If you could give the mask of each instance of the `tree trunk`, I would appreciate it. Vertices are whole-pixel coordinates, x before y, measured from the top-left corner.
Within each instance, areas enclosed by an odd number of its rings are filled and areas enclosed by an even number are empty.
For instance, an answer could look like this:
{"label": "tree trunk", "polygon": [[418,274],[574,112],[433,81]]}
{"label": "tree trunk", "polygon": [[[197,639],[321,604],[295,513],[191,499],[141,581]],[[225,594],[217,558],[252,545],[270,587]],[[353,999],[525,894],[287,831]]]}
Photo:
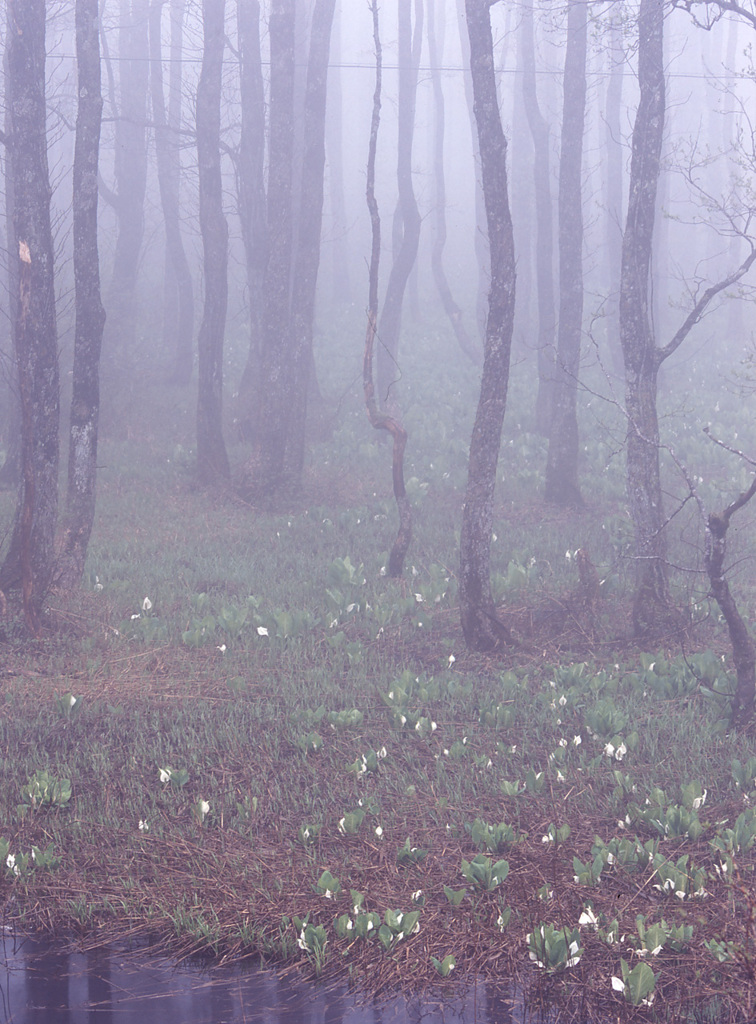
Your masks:
{"label": "tree trunk", "polygon": [[470,446],[468,480],[463,511],[460,550],[460,607],[462,626],[467,646],[476,651],[490,650],[510,637],[506,628],[497,620],[490,583],[490,551],[495,481],[508,386],[515,297],[515,261],[512,225],[508,199],[506,161],[507,145],[500,118],[494,72],[492,33],[488,0],[465,0],[475,109],[491,259],[491,284],[480,395]]}
{"label": "tree trunk", "polygon": [[331,245],[332,261],[332,301],[335,306],[348,306],[353,302],[352,280],[347,233],[348,229],[343,167],[344,163],[343,138],[343,97],[340,66],[342,54],[341,43],[341,15],[337,9],[332,45],[334,69],[329,77],[328,90],[329,99],[326,123],[330,203],[332,222],[332,241]]}
{"label": "tree trunk", "polygon": [[[18,383],[15,334],[18,321],[18,261],[12,257],[13,245],[14,197],[11,150],[8,146],[4,151],[3,167],[4,171],[7,268],[6,284],[9,350],[3,352],[3,390],[7,398],[4,426],[6,430],[5,460],[0,468],[0,487],[17,487],[21,478],[21,412]],[[11,113],[9,104],[5,102],[4,128],[6,137],[11,135]],[[3,61],[4,81],[8,83],[8,48],[6,45]],[[6,26],[6,40],[10,33]],[[10,14],[9,9],[6,13],[6,20]]]}
{"label": "tree trunk", "polygon": [[408,434],[396,419],[380,411],[375,397],[373,367],[373,356],[378,314],[378,294],[381,241],[381,223],[375,192],[375,169],[381,102],[382,80],[382,51],[377,0],[371,0],[370,7],[372,17],[376,67],[376,75],[368,150],[366,197],[371,223],[371,255],[369,269],[369,285],[367,327],[363,361],[363,389],[368,417],[373,428],[389,432],[393,441],[392,466],[393,487],[399,515],[399,528],[389,558],[388,573],[392,578],[401,576],[412,533],[412,513],[404,482],[404,453]]}
{"label": "tree trunk", "polygon": [[260,0],[237,0],[237,25],[240,61],[241,129],[237,170],[239,214],[245,254],[250,332],[249,352],[238,390],[236,402],[237,414],[236,418],[240,436],[245,440],[255,440],[259,427],[261,371],[260,367],[263,331],[264,282],[267,258],[267,232],[264,170],[266,109],[260,43]]}
{"label": "tree trunk", "polygon": [[220,153],[220,109],[225,31],[225,0],[203,0],[204,43],[202,69],[198,87],[196,121],[199,180],[200,219],[203,247],[205,288],[203,316],[198,339],[197,473],[200,484],[210,485],[229,480],[230,471],[222,429],[223,349],[227,304],[228,227],[224,216]]}
{"label": "tree trunk", "polygon": [[292,349],[287,385],[288,431],[284,460],[284,489],[291,494],[300,491],[304,460],[308,403],[313,364],[313,326],[320,257],[324,189],[326,104],[330,42],[336,0],[316,0],[311,27],[307,79],[304,98],[304,127],[299,216],[291,305]]}
{"label": "tree trunk", "polygon": [[466,25],[465,0],[456,0],[457,15],[464,72],[464,86],[470,122],[472,150],[475,173],[474,195],[475,211],[474,249],[477,267],[477,281],[475,311],[479,340],[483,343],[485,338],[488,303],[488,293],[490,285],[490,256],[487,237],[481,228],[486,216],[482,185],[480,177],[480,158],[477,127],[475,122],[473,92],[471,75],[468,70],[470,66],[469,36]]}
{"label": "tree trunk", "polygon": [[435,190],[435,236],[431,257],[433,277],[446,315],[450,322],[460,349],[475,364],[480,363],[481,355],[477,342],[470,338],[464,322],[462,310],[454,299],[445,270],[443,259],[447,236],[446,211],[446,189],[444,159],[445,141],[445,103],[440,71],[444,48],[445,12],[441,16],[441,24],[438,30],[436,24],[436,4],[432,1],[428,8],[428,42],[434,103],[433,162],[433,178]]}
{"label": "tree trunk", "polygon": [[15,197],[12,256],[18,267],[19,295],[15,341],[22,414],[22,477],[11,543],[0,571],[0,590],[22,587],[25,616],[31,632],[39,634],[42,604],[53,579],[55,560],[54,544],[58,505],[59,429],[59,378],[54,279],[54,260],[50,213],[50,190],[47,151],[45,77],[45,29],[46,7],[44,0],[8,0],[8,12],[14,28],[8,35],[8,59],[7,102],[10,109],[11,164]]}
{"label": "tree trunk", "polygon": [[541,112],[537,97],[534,31],[533,0],[529,0],[525,7],[521,24],[521,54],[523,73],[523,91],[524,107],[533,141],[534,157],[534,181],[536,224],[536,270],[538,321],[537,352],[538,380],[535,414],[535,428],[546,437],[549,433],[555,370],[555,347],[556,325],[553,262],[553,217],[551,193],[550,150],[549,126]]}
{"label": "tree trunk", "polygon": [[[412,158],[419,59],[418,46],[413,46],[412,9],[409,0],[398,0],[398,106],[397,175],[399,198],[400,229],[397,233],[399,241],[390,273],[378,330],[381,343],[377,356],[378,403],[383,406],[395,406],[391,393],[392,385],[399,379],[398,364],[399,344],[404,296],[408,281],[416,260],[420,237],[421,219],[414,192],[412,176]],[[415,34],[421,34],[423,15],[422,0],[415,0]]]}
{"label": "tree trunk", "polygon": [[545,486],[545,500],[564,506],[582,504],[578,480],[578,456],[577,389],[580,364],[583,306],[583,269],[582,162],[586,89],[586,63],[588,8],[587,0],[569,0],[564,73],[564,99],[559,172],[559,285],[560,293],[558,338]]}
{"label": "tree trunk", "polygon": [[618,12],[612,15],[610,42],[608,57],[610,63],[606,93],[603,134],[606,157],[605,193],[605,243],[607,278],[607,336],[611,367],[618,373],[622,368],[622,351],[620,343],[619,300],[621,278],[624,157],[622,138],[622,97],[624,73],[624,53],[622,44],[621,16]]}
{"label": "tree trunk", "polygon": [[270,66],[269,137],[267,211],[268,253],[265,273],[260,368],[260,416],[254,453],[246,469],[245,491],[252,500],[270,500],[280,492],[283,480],[289,410],[286,405],[288,364],[292,347],[291,340],[290,295],[293,242],[292,204],[294,141],[294,119],[296,0],[272,0],[269,20]]}
{"label": "tree trunk", "polygon": [[756,648],[747,627],[740,614],[725,576],[726,536],[732,514],[749,502],[756,492],[756,477],[754,477],[750,488],[719,515],[708,515],[707,524],[705,565],[712,593],[721,610],[729,631],[736,674],[736,687],[731,706],[731,727],[742,728],[753,716],[756,699]]}
{"label": "tree trunk", "polygon": [[637,634],[654,632],[668,625],[671,605],[667,579],[666,552],[659,460],[659,436],[656,401],[659,358],[650,317],[650,274],[654,224],[665,113],[665,85],[663,63],[663,0],[640,0],[638,66],[640,97],[633,133],[628,212],[623,242],[620,302],[620,333],[626,377],[626,410],[628,418],[627,455],[628,499],[635,532],[636,588],[634,603],[634,625]]}
{"label": "tree trunk", "polygon": [[65,527],[60,566],[60,582],[71,588],[80,582],[94,520],[99,412],[99,363],[105,315],[101,301],[97,231],[98,171],[102,103],[98,19],[98,0],[76,0],[76,44],[78,83],[77,88],[78,104],[73,176],[74,265],[76,320],[74,344],[73,383],[69,436],[67,503]]}
{"label": "tree trunk", "polygon": [[119,38],[119,108],[112,113],[115,118],[115,196],[105,191],[105,197],[114,200],[118,226],[112,273],[106,304],[108,315],[105,343],[107,358],[121,371],[132,362],[136,335],[137,279],[144,232],[144,208],[147,174],[146,118],[149,62],[145,58],[148,52],[149,0],[121,0]]}
{"label": "tree trunk", "polygon": [[[167,120],[163,80],[161,35],[162,11],[166,0],[152,0],[150,11],[150,33],[151,92],[159,189],[163,214],[166,240],[166,275],[172,277],[176,302],[169,302],[165,304],[163,332],[167,348],[173,355],[173,367],[171,378],[176,384],[187,385],[191,378],[194,323],[194,299],[192,278],[181,235],[179,195],[180,179],[180,166],[176,119],[177,113],[174,95],[181,90],[180,60],[175,61],[175,53],[182,35],[183,3],[171,6],[171,100],[174,123]],[[178,82],[176,78],[176,64],[178,68]]]}

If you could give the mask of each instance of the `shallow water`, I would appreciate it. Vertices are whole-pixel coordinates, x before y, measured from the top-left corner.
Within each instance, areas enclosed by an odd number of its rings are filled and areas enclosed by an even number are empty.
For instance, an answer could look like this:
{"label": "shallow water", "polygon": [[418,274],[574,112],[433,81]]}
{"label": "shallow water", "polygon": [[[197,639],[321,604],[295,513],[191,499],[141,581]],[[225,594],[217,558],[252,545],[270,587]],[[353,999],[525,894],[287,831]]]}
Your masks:
{"label": "shallow water", "polygon": [[[0,949],[0,1023],[5,1024],[187,1024],[522,1024],[525,1019],[521,1001],[479,982],[464,990],[449,986],[447,1000],[442,990],[421,998],[398,995],[376,1002],[337,986],[279,977],[273,972],[251,968],[204,968],[194,965],[180,965],[145,951],[107,948],[85,953],[60,952],[48,943],[4,935]],[[528,1015],[529,1024],[537,1023]]]}

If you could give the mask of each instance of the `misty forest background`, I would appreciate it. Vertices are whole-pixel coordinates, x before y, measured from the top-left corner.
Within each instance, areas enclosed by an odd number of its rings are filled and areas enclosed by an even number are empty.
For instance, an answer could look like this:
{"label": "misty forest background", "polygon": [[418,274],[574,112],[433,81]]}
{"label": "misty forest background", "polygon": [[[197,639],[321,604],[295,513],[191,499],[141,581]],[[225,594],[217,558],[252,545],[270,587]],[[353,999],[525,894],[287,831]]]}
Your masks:
{"label": "misty forest background", "polygon": [[[252,514],[384,498],[392,472],[400,534],[382,563],[399,577],[422,499],[461,509],[459,596],[465,640],[476,651],[512,642],[511,630],[498,616],[490,566],[494,508],[598,510],[603,539],[596,540],[596,515],[571,521],[577,580],[572,600],[592,630],[600,590],[611,578],[625,593],[633,622],[614,628],[648,638],[674,634],[708,593],[717,599],[734,645],[739,687],[732,715],[749,717],[753,702],[753,646],[726,579],[725,541],[731,517],[752,497],[751,385],[754,139],[750,120],[754,5],[700,0],[542,3],[417,0],[381,4],[313,0],[8,2],[4,23],[2,272],[6,296],[0,328],[4,550],[0,589],[21,594],[27,628],[40,635],[42,606],[51,587],[74,587],[82,577],[93,519],[98,442],[124,442],[141,465],[188,470],[198,485],[236,494]],[[494,578],[528,559],[502,537],[494,553]],[[67,448],[68,483],[59,502],[58,468]]]}

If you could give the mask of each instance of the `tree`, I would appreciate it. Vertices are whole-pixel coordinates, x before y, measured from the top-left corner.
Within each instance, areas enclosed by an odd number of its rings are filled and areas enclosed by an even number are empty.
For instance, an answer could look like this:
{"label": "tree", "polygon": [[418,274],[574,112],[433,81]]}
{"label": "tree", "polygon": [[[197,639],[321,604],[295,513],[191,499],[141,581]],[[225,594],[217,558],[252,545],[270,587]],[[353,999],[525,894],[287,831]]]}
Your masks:
{"label": "tree", "polygon": [[545,484],[545,500],[562,505],[582,505],[578,479],[578,454],[577,391],[582,331],[583,301],[583,268],[582,162],[586,89],[586,62],[588,11],[587,0],[570,0],[568,7],[567,36],[564,72],[564,98],[559,171],[559,312],[558,336]]}
{"label": "tree", "polygon": [[171,3],[171,60],[169,118],[166,112],[163,77],[162,44],[162,12],[167,0],[151,0],[149,39],[150,44],[151,92],[158,179],[166,240],[166,273],[163,334],[168,349],[173,355],[172,379],[179,384],[188,384],[192,374],[194,323],[194,299],[192,277],[180,230],[180,164],[177,132],[180,124],[181,74],[182,62],[180,58],[183,27],[183,0]]}
{"label": "tree", "polygon": [[[17,262],[11,252],[12,247],[13,201],[13,178],[9,150],[5,150],[3,164],[4,192],[4,210],[7,235],[5,249],[7,253],[7,271],[4,290],[7,296],[6,304],[9,348],[2,351],[2,363],[0,370],[3,380],[3,392],[6,397],[5,407],[6,457],[0,469],[0,486],[17,488],[21,474],[21,410],[18,390],[17,367],[15,355],[15,332],[18,321],[17,301],[18,297]],[[11,133],[10,106],[5,102],[4,133],[4,144]],[[8,81],[8,49],[6,46],[3,60],[4,80]],[[8,9],[6,17],[11,15]]]}
{"label": "tree", "polygon": [[97,233],[98,169],[102,105],[98,19],[98,0],[77,0],[75,8],[78,104],[73,174],[74,258],[76,321],[74,344],[73,382],[69,436],[67,499],[65,525],[58,579],[65,585],[74,586],[81,578],[94,519],[99,415],[99,363],[105,315],[101,300]]}
{"label": "tree", "polygon": [[490,551],[495,481],[507,395],[514,312],[516,272],[512,224],[508,199],[506,162],[507,144],[500,118],[494,72],[493,45],[489,0],[465,0],[474,101],[490,252],[491,282],[480,395],[470,445],[468,477],[462,516],[459,589],[461,620],[466,643],[472,650],[490,650],[509,638],[508,632],[496,616],[490,581]]}
{"label": "tree", "polygon": [[238,204],[246,267],[247,299],[250,329],[249,352],[238,390],[237,403],[237,420],[241,436],[246,440],[255,440],[259,425],[261,370],[261,353],[263,342],[264,284],[267,258],[266,196],[264,175],[266,108],[260,42],[260,0],[237,0],[237,28],[240,70],[241,125],[238,155],[236,161]]}
{"label": "tree", "polygon": [[103,53],[109,73],[109,100],[115,123],[115,187],[112,191],[101,180],[101,194],[115,211],[118,225],[112,272],[106,303],[108,314],[106,337],[106,349],[109,360],[128,364],[131,359],[136,333],[137,279],[144,234],[144,209],[148,163],[146,121],[149,61],[145,59],[148,48],[149,0],[119,0],[119,55],[118,100],[107,48],[103,44]]}
{"label": "tree", "polygon": [[388,574],[393,577],[401,576],[412,533],[412,513],[404,482],[403,462],[407,433],[397,419],[380,410],[375,395],[373,367],[373,356],[378,317],[378,293],[381,240],[381,222],[375,192],[375,169],[381,102],[382,78],[382,48],[380,38],[377,0],[371,0],[370,7],[372,15],[376,65],[376,76],[368,151],[366,197],[370,217],[372,241],[369,271],[369,288],[367,326],[363,360],[363,389],[369,421],[375,429],[387,431],[393,438],[392,468],[393,489],[399,515],[399,528],[389,557]]}
{"label": "tree", "polygon": [[44,0],[8,0],[8,13],[14,29],[8,33],[7,98],[10,114],[8,150],[14,187],[13,257],[17,262],[18,299],[15,345],[22,418],[22,475],[10,545],[0,570],[0,591],[21,587],[25,616],[31,633],[39,634],[42,604],[53,580],[55,564],[54,543],[58,506],[59,428],[59,376],[55,306],[53,243],[50,216],[50,189],[47,150],[45,76],[45,29],[46,5]]}
{"label": "tree", "polygon": [[404,294],[417,257],[421,226],[421,219],[413,187],[412,164],[417,86],[423,19],[423,0],[415,0],[414,37],[412,22],[412,6],[409,0],[397,0],[399,81],[398,86],[398,99],[397,178],[399,195],[395,223],[397,237],[394,258],[388,280],[378,330],[380,345],[377,356],[378,404],[392,406],[391,385],[397,380],[397,366]]}
{"label": "tree", "polygon": [[449,320],[461,350],[474,363],[480,363],[480,353],[477,339],[471,339],[465,325],[462,311],[455,300],[445,271],[443,259],[447,235],[446,212],[446,190],[444,160],[445,138],[445,103],[440,71],[443,57],[445,18],[442,14],[440,29],[436,24],[436,4],[432,0],[428,8],[428,43],[434,101],[433,163],[433,177],[435,189],[435,219],[436,231],[431,257],[433,277],[445,312]]}
{"label": "tree", "polygon": [[756,247],[751,239],[742,234],[750,250],[738,268],[703,291],[672,338],[664,346],[657,346],[650,313],[650,280],[653,234],[665,112],[665,85],[663,59],[664,0],[641,0],[638,22],[638,71],[640,95],[633,132],[627,220],[623,239],[620,302],[620,334],[625,370],[625,407],[628,423],[626,454],[628,498],[633,527],[636,574],[633,617],[637,635],[653,635],[681,628],[681,617],[673,607],[669,588],[659,451],[660,439],[657,413],[657,382],[660,365],[678,349],[716,296],[741,279],[756,261]]}
{"label": "tree", "polygon": [[[307,77],[299,107],[297,103],[295,47],[298,29],[296,0],[274,0],[270,14],[270,84],[267,213],[267,260],[265,277],[260,368],[260,407],[254,451],[246,469],[244,489],[252,499],[268,501],[300,492],[306,437],[305,429],[308,397],[312,390],[312,337],[315,289],[319,267],[325,157],[325,117],[327,70],[334,5],[332,0],[316,0],[310,33]],[[302,151],[300,160],[295,145],[297,119],[301,119]],[[300,213],[295,227],[295,209]]]}
{"label": "tree", "polygon": [[197,473],[199,483],[210,485],[230,479],[230,470],[222,429],[223,349],[227,307],[228,228],[224,214],[220,150],[220,111],[225,29],[225,0],[203,0],[203,18],[204,40],[202,68],[197,93],[196,128],[199,175],[200,219],[203,246],[205,287],[203,316],[198,339]]}
{"label": "tree", "polygon": [[294,262],[291,304],[291,327],[292,355],[289,367],[289,389],[293,400],[289,407],[289,428],[283,468],[288,488],[295,491],[300,488],[304,461],[307,413],[310,402],[313,362],[313,327],[317,282],[319,270],[324,192],[326,104],[330,43],[336,0],[316,0],[310,32],[310,48],[304,97],[303,144],[297,239]]}
{"label": "tree", "polygon": [[538,392],[536,400],[535,421],[536,429],[548,437],[551,418],[554,375],[556,326],[553,263],[553,218],[551,192],[551,150],[549,126],[541,111],[537,96],[533,6],[533,0],[529,0],[524,9],[521,25],[521,47],[523,94],[524,107],[533,142],[534,156],[533,165],[536,223],[535,255],[538,317],[537,353],[538,369]]}

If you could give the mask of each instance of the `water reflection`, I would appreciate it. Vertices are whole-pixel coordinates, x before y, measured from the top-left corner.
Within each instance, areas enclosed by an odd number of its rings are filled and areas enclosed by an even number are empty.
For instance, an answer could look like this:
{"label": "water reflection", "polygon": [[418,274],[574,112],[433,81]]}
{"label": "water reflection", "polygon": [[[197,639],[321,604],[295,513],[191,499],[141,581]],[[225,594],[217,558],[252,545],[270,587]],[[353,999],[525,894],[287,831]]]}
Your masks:
{"label": "water reflection", "polygon": [[252,969],[204,969],[177,965],[172,961],[154,957],[145,950],[130,951],[111,948],[82,953],[63,953],[30,938],[19,941],[4,935],[0,960],[0,1023],[7,1024],[138,1024],[159,1020],[163,1024],[401,1024],[520,1024],[524,1019],[522,1005],[480,982],[444,1001],[442,992],[419,999],[400,995],[376,1004],[342,987],[326,986]]}

